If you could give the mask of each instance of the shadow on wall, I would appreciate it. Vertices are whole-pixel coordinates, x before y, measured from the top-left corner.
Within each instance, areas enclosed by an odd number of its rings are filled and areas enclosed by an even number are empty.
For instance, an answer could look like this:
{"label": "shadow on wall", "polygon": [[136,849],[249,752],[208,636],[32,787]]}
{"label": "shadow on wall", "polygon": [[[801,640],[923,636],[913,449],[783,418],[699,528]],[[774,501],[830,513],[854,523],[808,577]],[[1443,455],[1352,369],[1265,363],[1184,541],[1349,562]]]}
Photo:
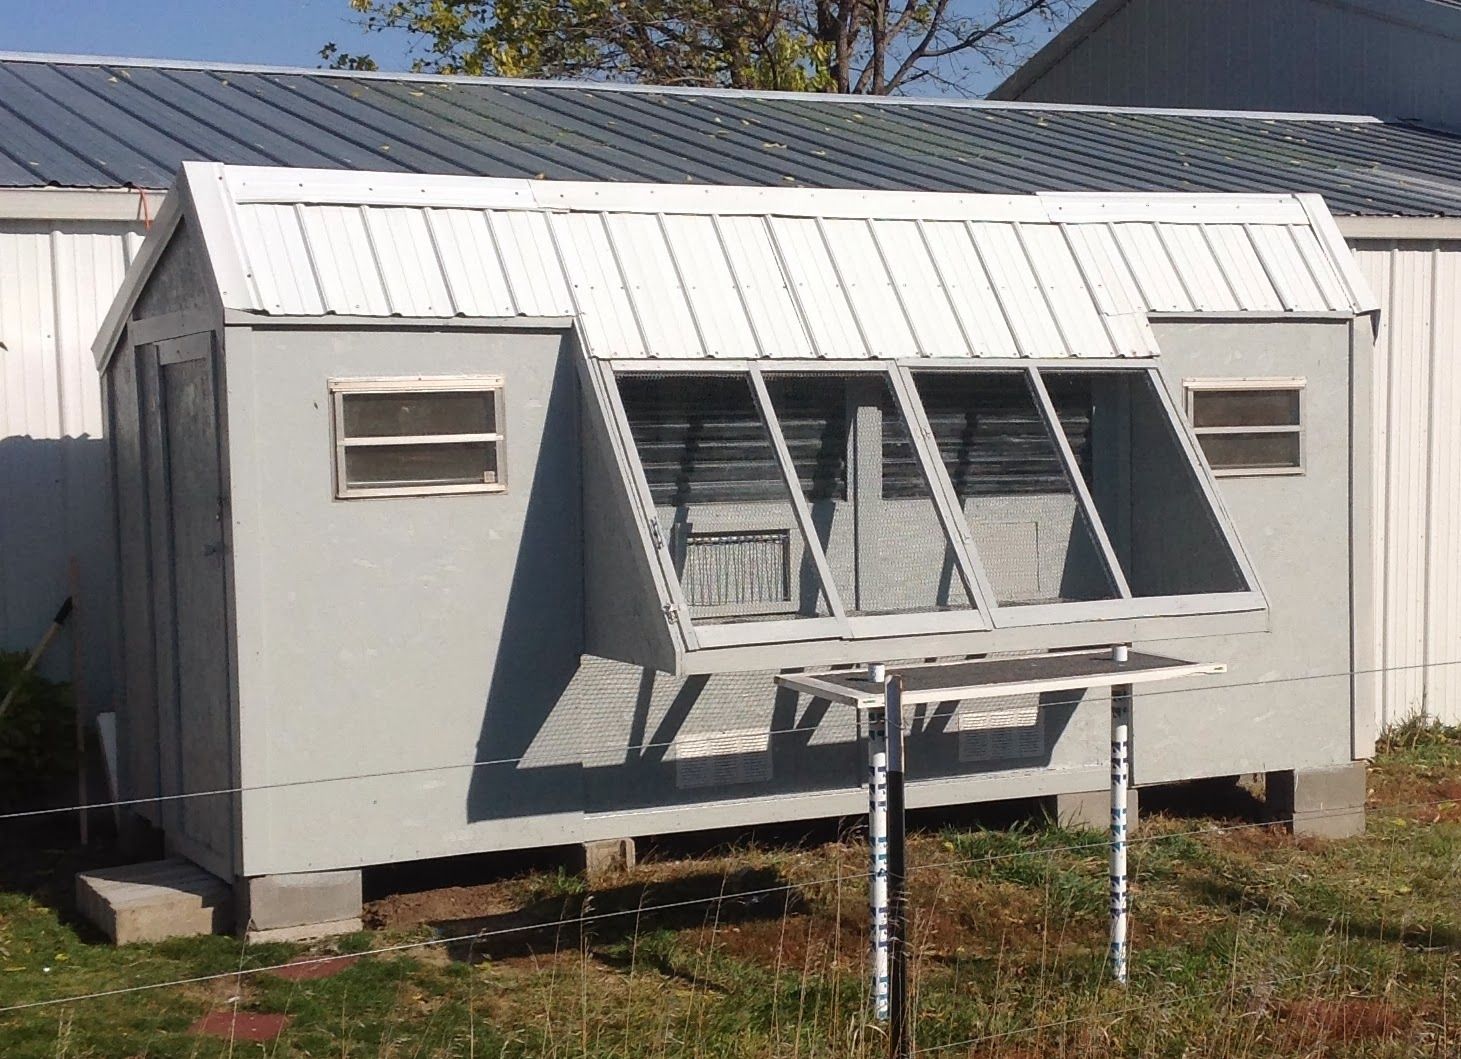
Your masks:
{"label": "shadow on wall", "polygon": [[495,657],[475,761],[505,763],[475,767],[468,789],[466,812],[468,822],[582,810],[581,742],[574,731],[546,732],[548,724],[561,721],[565,710],[555,710],[578,669],[583,647],[582,523],[578,417],[579,390],[572,355],[560,355],[544,415],[542,439],[531,474],[510,467],[509,488],[529,489],[519,546]]}
{"label": "shadow on wall", "polygon": [[[107,445],[102,438],[82,437],[55,439],[12,437],[0,439],[0,648],[27,652],[37,643],[68,593],[68,561],[73,554],[80,562],[80,605],[73,617],[82,638],[86,698],[93,713],[111,708],[116,627],[114,540]],[[56,640],[41,665],[42,675],[55,680],[71,680],[73,651],[69,638]]]}

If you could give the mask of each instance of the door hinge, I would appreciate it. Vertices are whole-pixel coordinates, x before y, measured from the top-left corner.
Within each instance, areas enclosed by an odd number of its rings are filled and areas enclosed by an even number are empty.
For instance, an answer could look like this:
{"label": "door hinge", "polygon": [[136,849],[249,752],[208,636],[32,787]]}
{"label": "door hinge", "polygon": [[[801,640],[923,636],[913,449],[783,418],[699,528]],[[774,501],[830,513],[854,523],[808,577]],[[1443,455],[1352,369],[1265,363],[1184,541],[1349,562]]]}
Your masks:
{"label": "door hinge", "polygon": [[657,550],[662,550],[665,546],[665,541],[663,531],[658,516],[649,519],[649,529],[652,541]]}
{"label": "door hinge", "polygon": [[662,607],[668,624],[673,625],[678,622],[679,614],[678,608],[672,604],[667,604]]}

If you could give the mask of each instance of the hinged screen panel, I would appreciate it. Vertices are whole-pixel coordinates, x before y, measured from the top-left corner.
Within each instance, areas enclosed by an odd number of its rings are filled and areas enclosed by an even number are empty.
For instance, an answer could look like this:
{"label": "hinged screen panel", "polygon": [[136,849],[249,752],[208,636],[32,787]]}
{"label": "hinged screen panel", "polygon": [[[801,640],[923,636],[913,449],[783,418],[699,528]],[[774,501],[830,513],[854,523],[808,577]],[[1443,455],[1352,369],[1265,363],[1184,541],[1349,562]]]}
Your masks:
{"label": "hinged screen panel", "polygon": [[[648,368],[618,364],[604,376],[646,544],[660,556],[655,575],[668,620],[680,623],[691,653],[747,648],[747,661],[779,643],[789,652],[780,664],[797,665],[796,645],[821,641],[818,658],[841,657],[825,641],[845,640],[847,661],[865,660],[859,641],[906,638],[903,649],[918,653],[913,638],[1029,628],[1033,640],[1041,627],[1091,625],[1107,619],[1187,622],[1201,615],[1257,614],[1266,608],[1191,436],[1148,364],[999,364],[974,367],[917,361],[893,365],[729,362]],[[1146,637],[1167,635],[1167,626],[1151,625]]]}
{"label": "hinged screen panel", "polygon": [[915,385],[945,468],[1000,606],[1060,603],[1116,599],[1120,595],[1025,371],[961,371],[915,371]]}
{"label": "hinged screen panel", "polygon": [[885,372],[848,373],[767,371],[764,376],[771,404],[787,440],[789,454],[808,505],[816,538],[828,559],[834,582],[849,615],[862,616],[972,610],[974,606],[904,416]]}
{"label": "hinged screen panel", "polygon": [[654,507],[652,537],[670,552],[691,617],[696,623],[728,623],[763,620],[829,617],[833,614],[813,553],[808,548],[784,473],[748,379],[743,373],[624,373],[616,377],[630,432]]}

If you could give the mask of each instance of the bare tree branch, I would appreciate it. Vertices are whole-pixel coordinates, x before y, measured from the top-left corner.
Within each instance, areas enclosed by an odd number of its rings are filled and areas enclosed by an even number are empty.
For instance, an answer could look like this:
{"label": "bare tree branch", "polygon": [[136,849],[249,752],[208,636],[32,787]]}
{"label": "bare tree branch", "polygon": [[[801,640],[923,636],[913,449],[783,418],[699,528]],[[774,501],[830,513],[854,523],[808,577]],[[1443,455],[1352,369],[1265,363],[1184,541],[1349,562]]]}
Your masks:
{"label": "bare tree branch", "polygon": [[986,26],[980,27],[953,44],[940,49],[931,49],[925,53],[925,58],[934,59],[945,57],[975,47],[982,41],[997,35],[1004,29],[1021,21],[1033,14],[1050,6],[1049,0],[1029,0],[1020,7]]}
{"label": "bare tree branch", "polygon": [[936,38],[947,12],[949,0],[936,0],[934,10],[928,21],[928,28],[924,35],[909,53],[889,80],[889,89],[896,88],[905,83],[911,70],[924,60]]}
{"label": "bare tree branch", "polygon": [[[447,73],[495,73],[513,76],[601,78],[658,83],[888,94],[918,83],[966,91],[961,83],[980,65],[1002,66],[1017,52],[1036,19],[1047,23],[1084,4],[1085,0],[983,0],[985,16],[961,15],[955,0],[337,0],[352,7],[367,32],[405,33],[414,69]],[[371,56],[346,54],[327,44],[320,56],[333,65],[370,68]]]}

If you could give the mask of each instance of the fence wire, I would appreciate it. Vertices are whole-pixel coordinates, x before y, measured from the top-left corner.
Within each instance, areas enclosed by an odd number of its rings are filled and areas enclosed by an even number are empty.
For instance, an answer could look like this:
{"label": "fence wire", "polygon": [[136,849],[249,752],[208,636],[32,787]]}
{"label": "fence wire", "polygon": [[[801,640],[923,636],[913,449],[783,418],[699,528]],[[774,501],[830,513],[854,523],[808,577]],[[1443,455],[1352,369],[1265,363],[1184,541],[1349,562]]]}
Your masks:
{"label": "fence wire", "polygon": [[[542,933],[632,916],[636,917],[690,907],[725,904],[869,878],[865,871],[729,892],[724,891],[712,896],[582,914],[559,919],[463,933],[385,946],[348,955],[360,959],[460,944],[478,944],[494,938],[529,933]],[[0,1015],[215,981],[234,980],[288,968],[292,969],[339,960],[340,953],[197,976],[179,978],[0,1006]],[[910,866],[910,873],[953,867],[965,867],[1023,858],[1053,856],[1058,853],[1105,849],[1104,840],[960,858]],[[1282,824],[1245,822],[1162,834],[1132,837],[1127,843],[1132,846],[1260,828],[1277,828]],[[1456,799],[1435,799],[1426,801],[1370,805],[1367,809],[1395,811],[1424,809],[1456,804]],[[1352,807],[1308,813],[1308,819],[1320,819],[1353,813]]]}
{"label": "fence wire", "polygon": [[[426,775],[522,764],[527,760],[527,754],[514,757],[499,758],[273,782],[112,800],[0,813],[0,822],[46,816],[121,808],[158,805],[178,801],[418,775]],[[1461,665],[1461,659],[1401,666],[1358,669],[1312,674],[1302,674],[1223,684],[1206,684],[1199,688],[1142,690],[1135,700],[1137,704],[1162,696],[1202,694],[1218,691],[1319,680],[1329,680]],[[813,732],[815,724],[768,730],[768,738]],[[673,747],[676,739],[639,743],[626,749],[636,752]],[[1078,705],[1085,697],[1082,690],[1065,699],[1046,699],[1042,706]]]}

